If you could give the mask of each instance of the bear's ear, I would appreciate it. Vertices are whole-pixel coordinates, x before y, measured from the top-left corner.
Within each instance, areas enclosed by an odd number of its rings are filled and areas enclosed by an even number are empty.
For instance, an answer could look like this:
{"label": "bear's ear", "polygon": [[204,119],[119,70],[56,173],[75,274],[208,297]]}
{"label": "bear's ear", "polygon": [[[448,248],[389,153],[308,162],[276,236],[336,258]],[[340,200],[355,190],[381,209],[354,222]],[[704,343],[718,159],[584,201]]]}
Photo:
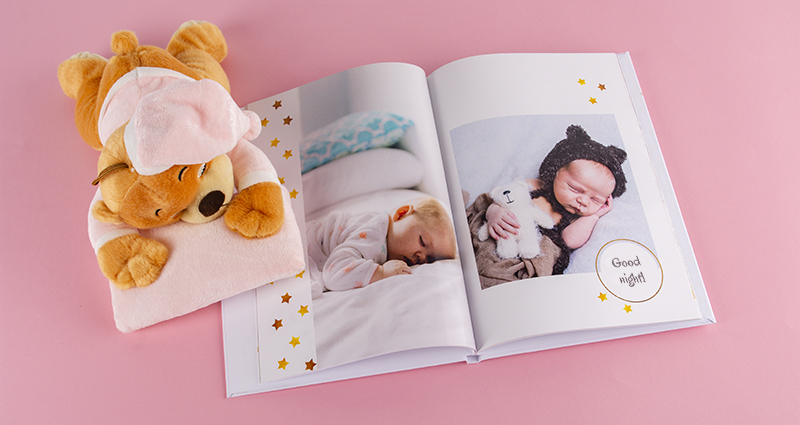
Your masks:
{"label": "bear's ear", "polygon": [[93,217],[97,220],[104,223],[115,224],[122,224],[123,222],[119,214],[114,212],[110,210],[106,204],[102,201],[97,201],[92,207],[91,212]]}
{"label": "bear's ear", "polygon": [[87,52],[81,52],[73,56],[60,64],[58,68],[58,78],[63,91],[70,98],[77,99],[81,86],[86,82],[95,79],[99,80],[102,75],[108,60],[98,55]]}

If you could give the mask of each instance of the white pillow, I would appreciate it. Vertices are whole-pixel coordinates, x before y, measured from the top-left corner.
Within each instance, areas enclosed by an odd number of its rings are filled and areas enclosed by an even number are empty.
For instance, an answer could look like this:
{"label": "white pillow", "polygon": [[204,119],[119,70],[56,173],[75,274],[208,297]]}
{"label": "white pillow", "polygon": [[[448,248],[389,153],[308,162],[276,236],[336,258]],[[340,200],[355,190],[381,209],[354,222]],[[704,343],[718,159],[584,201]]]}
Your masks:
{"label": "white pillow", "polygon": [[422,181],[425,171],[420,161],[412,154],[404,150],[392,148],[378,148],[356,153],[343,157],[312,170],[302,176],[305,211],[308,214],[332,204],[351,197],[382,190],[414,187]]}
{"label": "white pillow", "polygon": [[380,211],[389,212],[393,209],[412,199],[426,195],[425,193],[415,189],[389,189],[391,190],[378,191],[358,196],[340,201],[306,214],[305,221],[308,222],[321,219],[334,212],[342,212],[356,214],[368,212],[378,212]]}

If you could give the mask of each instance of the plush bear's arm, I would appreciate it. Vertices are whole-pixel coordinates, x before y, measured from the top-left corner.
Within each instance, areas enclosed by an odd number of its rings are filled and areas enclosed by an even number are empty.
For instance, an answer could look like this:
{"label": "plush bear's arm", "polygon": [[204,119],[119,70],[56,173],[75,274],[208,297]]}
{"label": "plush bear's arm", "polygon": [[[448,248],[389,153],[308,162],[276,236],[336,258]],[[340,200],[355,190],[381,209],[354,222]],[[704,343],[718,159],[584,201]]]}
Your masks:
{"label": "plush bear's arm", "polygon": [[228,206],[225,215],[226,226],[249,238],[261,238],[270,236],[278,231],[283,224],[284,216],[282,193],[274,167],[262,151],[243,138],[228,155],[232,162],[235,182],[239,192]]}
{"label": "plush bear's arm", "polygon": [[[106,278],[120,289],[124,289],[147,286],[156,280],[168,257],[168,248],[159,242],[141,236],[136,229],[119,221],[114,219],[113,214],[105,207],[99,189],[93,199],[88,218],[88,227],[90,240],[95,250],[100,268]],[[105,216],[98,211],[106,211]],[[98,220],[97,214],[103,221]]]}
{"label": "plush bear's arm", "polygon": [[262,182],[270,182],[279,183],[276,171],[266,154],[254,145],[246,140],[242,138],[237,144],[232,151],[228,152],[228,156],[232,162],[234,177],[234,182],[238,190],[241,191],[254,184]]}

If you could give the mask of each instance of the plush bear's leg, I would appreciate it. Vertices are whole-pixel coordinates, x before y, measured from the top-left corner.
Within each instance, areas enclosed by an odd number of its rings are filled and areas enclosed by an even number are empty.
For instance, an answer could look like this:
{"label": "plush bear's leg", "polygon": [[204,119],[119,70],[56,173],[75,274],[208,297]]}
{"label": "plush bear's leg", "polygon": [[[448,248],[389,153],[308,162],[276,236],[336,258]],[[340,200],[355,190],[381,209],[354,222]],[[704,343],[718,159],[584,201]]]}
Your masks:
{"label": "plush bear's leg", "polygon": [[166,50],[181,62],[198,72],[202,77],[214,80],[230,91],[229,81],[220,63],[227,55],[227,44],[219,28],[211,23],[199,21],[187,21],[175,32],[167,46]]}
{"label": "plush bear's leg", "polygon": [[518,256],[517,243],[516,239],[513,237],[506,239],[502,239],[497,240],[497,247],[496,251],[497,255],[501,258],[506,259],[514,258]]}
{"label": "plush bear's leg", "polygon": [[161,243],[141,236],[137,234],[130,234],[112,240],[101,246],[97,253],[98,262],[102,272],[114,285],[121,289],[127,289],[147,286],[154,282],[158,277],[169,256],[168,248]]}
{"label": "plush bear's leg", "polygon": [[526,234],[525,238],[520,240],[518,244],[520,257],[529,259],[538,256],[541,252],[540,248],[541,236],[537,230],[536,234]]}
{"label": "plush bear's leg", "polygon": [[98,93],[101,79],[108,60],[98,55],[86,52],[82,52],[75,55],[60,64],[58,68],[58,76],[62,89],[66,95],[76,100],[75,121],[79,132],[83,139],[94,149],[101,150],[102,146],[98,135],[96,115],[99,107],[98,102]]}

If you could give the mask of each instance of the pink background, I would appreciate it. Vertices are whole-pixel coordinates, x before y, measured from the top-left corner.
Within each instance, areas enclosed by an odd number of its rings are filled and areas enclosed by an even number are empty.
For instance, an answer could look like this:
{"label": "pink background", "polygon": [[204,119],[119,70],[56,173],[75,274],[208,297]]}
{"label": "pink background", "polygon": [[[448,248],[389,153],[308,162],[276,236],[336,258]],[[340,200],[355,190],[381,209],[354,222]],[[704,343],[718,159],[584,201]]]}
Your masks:
{"label": "pink background", "polygon": [[[800,423],[800,328],[797,241],[800,237],[797,165],[800,153],[796,124],[800,116],[800,3],[793,1],[621,1],[441,1],[385,2],[307,1],[140,1],[122,8],[105,1],[6,1],[0,19],[0,85],[0,206],[0,423],[381,423],[494,423],[511,422],[582,423]],[[98,270],[86,232],[86,208],[92,196],[97,153],[81,142],[73,123],[74,102],[62,93],[55,76],[58,63],[82,49],[108,56],[110,33],[122,29],[134,29],[143,43],[164,46],[177,26],[189,18],[216,22],[226,35],[231,49],[225,64],[237,103],[245,104],[351,67],[379,61],[412,62],[429,72],[450,61],[474,54],[501,52],[631,52],[719,324],[710,326],[492,360],[476,365],[457,364],[226,400],[219,305],[124,336],[114,328],[108,286]]]}

